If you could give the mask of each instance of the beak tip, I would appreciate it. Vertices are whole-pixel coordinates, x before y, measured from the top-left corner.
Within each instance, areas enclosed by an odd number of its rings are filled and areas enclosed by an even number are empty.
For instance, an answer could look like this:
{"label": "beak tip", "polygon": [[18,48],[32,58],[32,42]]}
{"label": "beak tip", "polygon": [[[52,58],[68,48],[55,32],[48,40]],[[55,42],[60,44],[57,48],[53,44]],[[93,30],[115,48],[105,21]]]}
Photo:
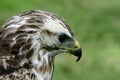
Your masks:
{"label": "beak tip", "polygon": [[77,63],[79,61],[82,55],[82,49],[80,48],[76,50],[75,50],[73,55],[77,56],[78,57],[76,61]]}

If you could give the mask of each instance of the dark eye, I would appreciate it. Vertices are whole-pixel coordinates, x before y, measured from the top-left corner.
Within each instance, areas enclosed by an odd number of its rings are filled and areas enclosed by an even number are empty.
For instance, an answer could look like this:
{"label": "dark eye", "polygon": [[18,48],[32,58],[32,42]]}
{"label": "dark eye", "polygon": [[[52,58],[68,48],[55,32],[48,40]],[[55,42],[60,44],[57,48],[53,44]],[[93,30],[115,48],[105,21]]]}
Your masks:
{"label": "dark eye", "polygon": [[59,37],[59,41],[62,43],[66,40],[70,38],[65,34],[61,34]]}

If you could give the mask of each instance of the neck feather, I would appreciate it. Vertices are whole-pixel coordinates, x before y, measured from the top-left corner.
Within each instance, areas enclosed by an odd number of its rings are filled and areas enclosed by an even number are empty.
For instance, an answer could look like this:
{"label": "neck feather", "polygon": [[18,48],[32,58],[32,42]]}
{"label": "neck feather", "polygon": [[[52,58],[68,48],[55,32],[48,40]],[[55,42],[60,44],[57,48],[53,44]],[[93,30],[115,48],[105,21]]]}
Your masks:
{"label": "neck feather", "polygon": [[51,54],[51,53],[44,50],[42,52],[42,49],[39,53],[39,54],[34,55],[32,61],[33,65],[34,69],[33,67],[33,72],[34,72],[38,79],[39,80],[52,80],[52,78],[54,67],[54,58]]}

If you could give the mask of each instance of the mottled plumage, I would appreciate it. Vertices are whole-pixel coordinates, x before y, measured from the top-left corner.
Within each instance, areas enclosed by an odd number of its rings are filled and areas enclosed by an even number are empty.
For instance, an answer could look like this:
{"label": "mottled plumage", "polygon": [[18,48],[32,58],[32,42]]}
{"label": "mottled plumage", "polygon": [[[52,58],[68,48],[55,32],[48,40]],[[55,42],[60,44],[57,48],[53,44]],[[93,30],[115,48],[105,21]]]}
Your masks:
{"label": "mottled plumage", "polygon": [[9,20],[3,26],[0,30],[0,80],[50,80],[52,79],[54,64],[54,56],[60,53],[64,53],[68,52],[78,57],[78,61],[80,59],[81,55],[81,50],[79,45],[74,36],[72,31],[65,22],[64,19],[61,18],[52,13],[46,12],[47,11],[33,10],[35,11],[26,12],[20,15],[14,16]]}

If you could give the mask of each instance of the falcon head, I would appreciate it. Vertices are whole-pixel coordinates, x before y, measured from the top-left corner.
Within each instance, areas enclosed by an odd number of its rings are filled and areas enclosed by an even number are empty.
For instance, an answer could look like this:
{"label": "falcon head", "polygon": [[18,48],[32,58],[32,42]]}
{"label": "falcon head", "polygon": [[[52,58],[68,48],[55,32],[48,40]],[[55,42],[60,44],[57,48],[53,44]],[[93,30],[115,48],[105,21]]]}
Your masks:
{"label": "falcon head", "polygon": [[[0,30],[0,67],[2,67],[0,71],[0,74],[5,74],[9,72],[10,73],[14,72],[17,70],[21,70],[21,68],[25,68],[25,70],[31,69],[31,72],[27,71],[30,73],[33,72],[37,77],[37,79],[42,80],[52,80],[53,66],[55,54],[56,55],[60,53],[69,53],[74,55],[78,57],[77,61],[79,61],[81,57],[82,53],[82,51],[79,44],[74,35],[72,31],[63,18],[61,18],[56,15],[52,13],[46,12],[47,11],[33,10],[35,11],[26,12],[24,13],[13,17],[9,20],[3,26]],[[27,68],[26,66],[27,64]],[[12,67],[12,71],[11,69]]]}
{"label": "falcon head", "polygon": [[40,34],[39,39],[41,44],[40,48],[43,49],[44,49],[51,52],[50,54],[53,56],[54,56],[60,53],[69,53],[74,55],[78,57],[77,61],[79,61],[81,57],[82,53],[82,51],[79,44],[74,35],[72,31],[63,18],[61,18],[52,13],[44,12],[44,15],[41,16],[44,16],[43,20],[41,21],[43,24],[42,23],[43,27],[40,26],[40,31],[38,28],[38,30]]}
{"label": "falcon head", "polygon": [[80,46],[78,42],[74,36],[73,32],[71,30],[65,22],[64,20],[59,18],[59,20],[57,17],[55,21],[55,19],[51,19],[50,21],[50,19],[46,19],[45,22],[43,29],[42,27],[42,31],[41,33],[42,37],[40,37],[41,39],[42,46],[40,46],[47,50],[53,51],[52,55],[54,56],[55,55],[61,53],[70,53],[78,57],[77,62],[80,58],[82,53]]}

